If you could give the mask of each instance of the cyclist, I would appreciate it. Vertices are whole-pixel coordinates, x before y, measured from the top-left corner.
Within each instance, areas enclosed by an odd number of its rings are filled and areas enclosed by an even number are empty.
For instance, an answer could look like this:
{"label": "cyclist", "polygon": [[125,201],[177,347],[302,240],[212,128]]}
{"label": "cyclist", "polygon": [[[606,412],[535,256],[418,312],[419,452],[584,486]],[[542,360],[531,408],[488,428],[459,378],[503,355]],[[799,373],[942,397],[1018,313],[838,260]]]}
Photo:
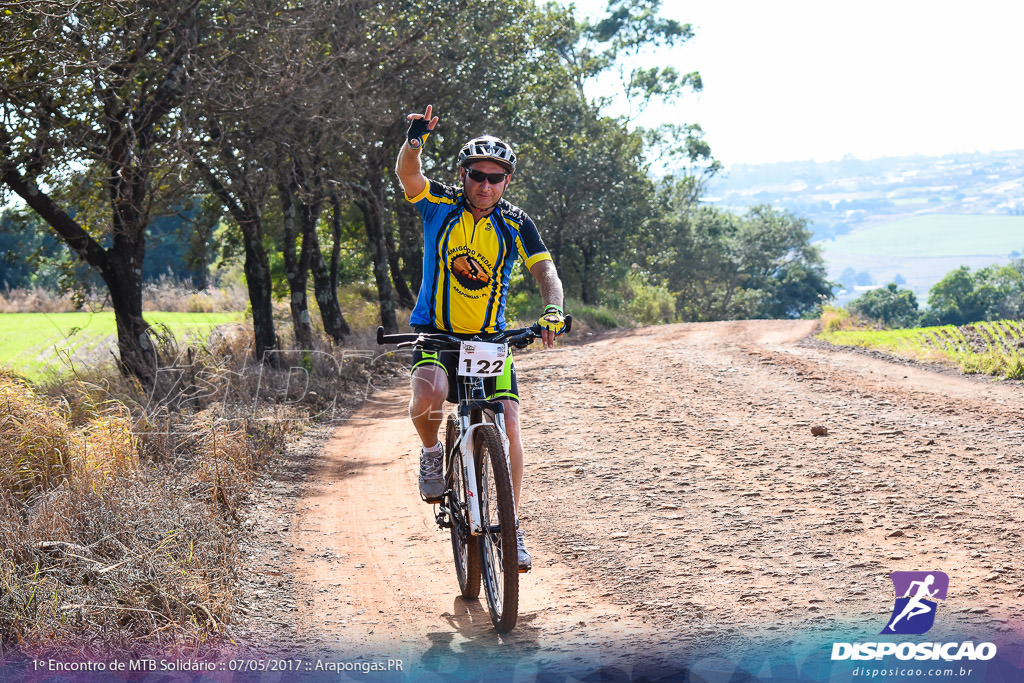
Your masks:
{"label": "cyclist", "polygon": [[[545,307],[539,322],[545,347],[552,348],[554,337],[564,329],[562,286],[555,267],[533,221],[521,210],[501,198],[516,168],[517,157],[508,143],[487,135],[469,140],[458,153],[459,188],[425,178],[420,158],[423,145],[439,121],[428,104],[425,114],[409,113],[410,127],[396,161],[396,172],[407,198],[420,210],[424,231],[423,277],[411,323],[417,331],[441,331],[467,338],[478,335],[483,339],[504,329],[508,283],[516,259],[521,257],[538,284]],[[453,357],[440,359],[436,353],[417,351],[413,359],[410,416],[421,440],[419,491],[425,502],[440,502],[445,489],[442,473],[443,448],[438,439],[446,397],[454,401],[456,354],[441,354]],[[520,501],[524,459],[520,434],[516,372],[510,355],[503,375],[485,382],[488,398],[503,403],[515,501]],[[517,532],[520,571],[528,571],[533,565],[520,528]]]}

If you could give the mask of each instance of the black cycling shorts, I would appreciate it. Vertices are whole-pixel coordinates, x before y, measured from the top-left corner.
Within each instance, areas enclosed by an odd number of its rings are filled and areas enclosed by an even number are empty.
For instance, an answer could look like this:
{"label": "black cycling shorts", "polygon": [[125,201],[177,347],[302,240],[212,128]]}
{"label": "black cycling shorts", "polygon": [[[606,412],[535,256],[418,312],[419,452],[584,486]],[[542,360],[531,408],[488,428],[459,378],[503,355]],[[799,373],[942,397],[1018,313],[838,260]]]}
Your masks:
{"label": "black cycling shorts", "polygon": [[[415,372],[417,368],[428,365],[437,365],[443,368],[448,380],[448,391],[447,400],[452,403],[457,403],[457,384],[456,373],[459,356],[459,350],[445,351],[426,351],[422,349],[416,349],[413,356],[411,372]],[[517,380],[511,348],[509,348],[504,371],[501,376],[484,378],[484,389],[488,400],[511,400],[519,402]],[[414,326],[417,333],[442,333],[468,339],[474,336],[480,336],[483,341],[487,340],[487,335],[463,335],[446,332],[427,326]]]}

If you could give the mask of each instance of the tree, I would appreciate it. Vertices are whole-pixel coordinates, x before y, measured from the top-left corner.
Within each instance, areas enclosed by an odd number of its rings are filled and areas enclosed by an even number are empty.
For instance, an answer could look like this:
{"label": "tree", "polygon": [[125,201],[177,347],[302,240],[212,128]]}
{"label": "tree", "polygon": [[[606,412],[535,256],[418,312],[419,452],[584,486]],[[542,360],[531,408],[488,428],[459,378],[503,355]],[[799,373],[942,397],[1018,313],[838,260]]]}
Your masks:
{"label": "tree", "polygon": [[893,282],[883,287],[870,290],[851,302],[848,306],[850,312],[869,319],[877,321],[890,328],[912,327],[917,324],[919,317],[918,303],[914,291],[907,289],[899,289],[897,283]]}
{"label": "tree", "polygon": [[824,263],[820,251],[809,243],[811,235],[804,220],[767,206],[753,207],[742,217],[713,207],[693,207],[686,197],[677,200],[678,188],[670,185],[660,189],[660,204],[668,210],[650,224],[646,234],[647,246],[638,251],[648,272],[664,281],[677,296],[677,312],[682,319],[695,321],[743,318],[781,318],[798,317],[831,297],[832,284],[826,280]]}
{"label": "tree", "polygon": [[962,266],[950,272],[929,291],[929,305],[933,315],[942,324],[962,325],[978,321],[1005,318],[1018,318],[1024,316],[1024,259],[1016,259],[1006,266],[989,266],[972,273],[970,267]]}
{"label": "tree", "polygon": [[[5,209],[0,216],[0,285],[3,289],[30,288],[36,286],[40,281],[39,276],[45,265],[54,263],[66,255],[66,248],[62,248],[62,242],[46,229],[38,215],[30,211],[17,211],[13,209]],[[52,276],[52,269],[47,269],[43,277]]]}
{"label": "tree", "polygon": [[[396,153],[405,140],[406,114],[431,102],[444,118],[424,159],[430,176],[445,181],[461,143],[484,130],[500,135],[508,134],[508,121],[520,104],[518,70],[528,67],[531,51],[536,48],[536,25],[544,13],[525,0],[493,4],[467,3],[455,0],[432,3],[411,3],[394,0],[367,7],[352,23],[338,24],[361,38],[351,43],[353,58],[347,61],[344,74],[353,103],[339,140],[337,180],[341,200],[353,203],[361,214],[384,326],[387,330],[397,326],[396,304],[410,306],[414,303],[413,288],[422,259],[417,216],[396,209],[395,200],[402,197],[393,170]],[[396,245],[396,233],[403,238]]]}
{"label": "tree", "polygon": [[831,299],[833,284],[826,279],[826,267],[819,247],[809,244],[813,234],[807,228],[807,220],[765,205],[750,208],[743,219],[739,242],[740,269],[748,278],[744,284],[745,289],[760,292],[756,306],[747,311],[748,317],[795,318]]}
{"label": "tree", "polygon": [[[158,190],[155,178],[160,166],[160,150],[173,113],[188,94],[190,75],[206,20],[196,0],[179,4],[162,0],[144,5],[116,0],[112,2],[82,2],[69,5],[30,2],[5,18],[8,33],[0,49],[0,67],[6,75],[0,86],[0,148],[3,154],[0,170],[4,184],[37,212],[77,256],[98,271],[108,288],[115,314],[121,368],[147,385],[153,384],[157,362],[156,350],[142,313],[141,285],[145,250],[145,231]],[[59,202],[55,191],[81,166],[101,177],[106,218],[102,224],[85,224],[76,218],[76,207]]]}
{"label": "tree", "polygon": [[[629,118],[614,118],[601,114],[606,101],[589,102],[583,86],[648,45],[679,43],[693,35],[689,27],[656,16],[661,2],[646,0],[610,3],[607,17],[594,24],[578,24],[570,12],[550,7],[546,13],[531,14],[529,58],[519,62],[513,75],[515,108],[508,113],[508,130],[490,131],[508,135],[520,154],[520,165],[508,194],[510,201],[522,204],[536,221],[552,254],[567,292],[588,304],[618,297],[633,259],[626,255],[633,240],[653,212],[654,184],[648,176],[648,150],[657,149],[684,157],[693,151],[692,159],[710,158],[710,150],[701,144],[699,128],[682,126],[654,132],[631,128]],[[679,75],[672,68],[645,70],[622,65],[623,92],[636,104],[657,97],[669,99],[701,86],[698,74]]]}
{"label": "tree", "polygon": [[[274,183],[286,162],[273,152],[288,148],[287,129],[281,130],[282,123],[290,120],[296,100],[292,77],[299,66],[310,64],[308,37],[323,16],[313,10],[283,7],[271,0],[250,3],[223,3],[223,15],[231,17],[221,31],[208,35],[210,57],[196,67],[196,96],[188,101],[182,112],[182,130],[178,146],[193,168],[198,179],[220,201],[237,226],[244,251],[244,271],[252,310],[256,358],[266,362],[276,363],[278,342],[273,319],[273,278],[267,247],[269,240],[265,219]],[[302,304],[299,319],[309,319],[306,307]]]}

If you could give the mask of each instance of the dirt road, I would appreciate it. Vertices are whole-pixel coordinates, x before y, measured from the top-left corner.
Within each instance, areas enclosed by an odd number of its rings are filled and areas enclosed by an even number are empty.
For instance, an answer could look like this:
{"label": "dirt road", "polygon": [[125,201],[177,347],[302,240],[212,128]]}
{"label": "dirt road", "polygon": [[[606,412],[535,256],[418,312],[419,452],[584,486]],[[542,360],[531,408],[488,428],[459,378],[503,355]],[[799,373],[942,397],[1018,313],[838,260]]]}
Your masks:
{"label": "dirt road", "polygon": [[751,321],[667,326],[603,334],[549,351],[531,350],[518,356],[528,466],[521,511],[536,568],[522,579],[521,623],[502,638],[492,633],[484,603],[458,599],[447,535],[433,523],[432,509],[416,497],[416,440],[405,413],[408,387],[404,380],[375,398],[316,447],[315,459],[279,487],[252,523],[262,525],[269,545],[249,548],[255,559],[247,579],[258,592],[245,607],[251,617],[238,631],[259,636],[258,620],[277,629],[279,643],[311,652],[346,651],[368,657],[404,656],[441,675],[456,674],[467,659],[510,661],[525,674],[561,660],[629,666],[756,642],[790,644],[798,637],[827,633],[879,634],[893,606],[892,570],[940,570],[950,575],[950,591],[930,637],[961,634],[1018,640],[1024,620],[1024,567],[1019,560],[1024,521],[1024,386],[996,383],[831,349],[807,341],[813,322]]}

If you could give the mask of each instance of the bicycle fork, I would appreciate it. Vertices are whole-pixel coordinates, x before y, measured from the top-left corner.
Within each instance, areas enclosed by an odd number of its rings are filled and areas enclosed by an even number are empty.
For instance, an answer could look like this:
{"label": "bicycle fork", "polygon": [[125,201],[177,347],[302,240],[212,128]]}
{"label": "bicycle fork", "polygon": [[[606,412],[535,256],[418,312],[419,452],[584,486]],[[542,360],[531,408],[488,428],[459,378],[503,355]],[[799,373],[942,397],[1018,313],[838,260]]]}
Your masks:
{"label": "bicycle fork", "polygon": [[[481,535],[487,531],[483,525],[478,483],[475,464],[476,460],[476,455],[474,446],[473,433],[479,428],[489,424],[485,422],[470,424],[470,416],[462,415],[460,419],[462,425],[460,447],[462,457],[463,479],[465,483],[468,505],[469,524],[472,535]],[[495,412],[495,423],[501,438],[505,465],[510,474],[509,441],[505,432],[504,415],[500,412]],[[519,526],[516,511],[515,528]],[[514,501],[514,508],[517,508],[517,501]]]}

